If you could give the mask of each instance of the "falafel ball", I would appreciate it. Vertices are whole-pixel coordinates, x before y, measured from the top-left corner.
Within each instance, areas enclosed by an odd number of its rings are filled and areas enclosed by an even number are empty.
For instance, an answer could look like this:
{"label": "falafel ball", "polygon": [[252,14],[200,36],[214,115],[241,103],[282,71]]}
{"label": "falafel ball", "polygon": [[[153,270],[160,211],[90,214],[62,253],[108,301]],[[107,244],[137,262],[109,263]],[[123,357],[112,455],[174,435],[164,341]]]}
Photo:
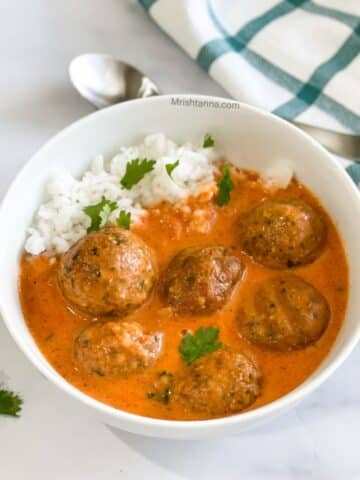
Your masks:
{"label": "falafel ball", "polygon": [[190,247],[183,250],[172,259],[162,277],[162,294],[176,313],[192,315],[203,315],[210,314],[223,307],[230,296],[235,285],[241,277],[244,268],[240,259],[232,254],[229,249],[222,246],[206,246],[204,247]]}
{"label": "falafel ball", "polygon": [[144,241],[134,234],[126,230],[116,227],[108,227],[91,233],[82,238],[69,249],[61,258],[58,274],[59,285],[66,299],[73,305],[82,311],[95,316],[108,315],[115,315],[124,316],[139,307],[147,300],[157,279],[157,267],[154,254]]}
{"label": "falafel ball", "polygon": [[241,248],[257,262],[265,266],[276,269],[290,268],[311,263],[318,257],[326,241],[326,226],[322,217],[313,207],[301,200],[293,198],[286,199],[276,199],[267,200],[249,211],[241,215],[238,224],[238,234]]}

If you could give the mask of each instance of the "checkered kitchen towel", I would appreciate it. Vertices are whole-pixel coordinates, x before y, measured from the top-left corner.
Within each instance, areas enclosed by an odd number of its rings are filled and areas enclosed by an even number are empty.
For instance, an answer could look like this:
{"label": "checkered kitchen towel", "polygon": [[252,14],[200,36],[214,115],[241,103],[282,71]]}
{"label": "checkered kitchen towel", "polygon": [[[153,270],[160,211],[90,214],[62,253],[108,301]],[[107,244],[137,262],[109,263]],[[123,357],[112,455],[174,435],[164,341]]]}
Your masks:
{"label": "checkered kitchen towel", "polygon": [[[139,0],[159,26],[182,47],[206,71],[236,99],[268,110],[285,118],[342,131],[350,131],[360,134],[360,0],[169,0]],[[349,165],[348,170],[356,182],[360,183],[360,165]]]}

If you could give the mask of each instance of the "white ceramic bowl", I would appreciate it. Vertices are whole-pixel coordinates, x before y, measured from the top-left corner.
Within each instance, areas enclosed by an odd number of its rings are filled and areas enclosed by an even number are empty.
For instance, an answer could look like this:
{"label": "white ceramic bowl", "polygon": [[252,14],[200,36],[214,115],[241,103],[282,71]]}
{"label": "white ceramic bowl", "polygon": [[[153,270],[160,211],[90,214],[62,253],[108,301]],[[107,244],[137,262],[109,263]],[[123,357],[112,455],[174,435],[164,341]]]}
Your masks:
{"label": "white ceramic bowl", "polygon": [[[346,173],[324,149],[302,132],[276,117],[245,105],[237,104],[236,108],[230,108],[230,102],[216,97],[192,96],[165,96],[129,102],[97,112],[71,125],[46,144],[25,166],[13,182],[2,204],[0,215],[1,234],[0,239],[0,295],[1,311],[6,324],[17,344],[39,371],[63,390],[87,407],[104,422],[128,431],[144,435],[174,438],[186,438],[236,433],[272,417],[294,405],[321,384],[345,359],[353,349],[360,336],[360,252],[359,244],[360,230],[360,198],[359,193]],[[114,409],[82,393],[63,379],[46,360],[37,347],[25,323],[19,302],[17,286],[18,265],[23,248],[26,227],[31,223],[32,217],[42,197],[44,184],[54,167],[64,167],[77,176],[87,167],[91,159],[99,153],[113,154],[119,146],[139,141],[145,134],[159,131],[164,132],[178,141],[197,140],[206,133],[211,133],[217,144],[234,164],[255,169],[262,169],[283,158],[291,160],[297,177],[316,194],[336,224],[344,243],[350,268],[350,295],[345,322],[337,340],[330,353],[320,367],[300,386],[275,402],[249,412],[221,419],[186,422],[167,421],[142,417]],[[185,106],[175,106],[173,98],[192,104]],[[198,106],[209,101],[208,106]]]}

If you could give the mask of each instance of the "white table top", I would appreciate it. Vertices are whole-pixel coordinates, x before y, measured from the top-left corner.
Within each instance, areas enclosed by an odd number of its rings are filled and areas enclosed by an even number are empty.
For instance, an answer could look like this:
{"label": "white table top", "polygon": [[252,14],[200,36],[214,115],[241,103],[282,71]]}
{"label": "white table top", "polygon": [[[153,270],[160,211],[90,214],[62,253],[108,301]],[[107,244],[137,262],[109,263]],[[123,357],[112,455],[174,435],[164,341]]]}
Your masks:
{"label": "white table top", "polygon": [[[144,438],[111,429],[88,417],[79,405],[46,381],[24,357],[0,322],[0,379],[22,394],[25,400],[21,419],[0,417],[0,478],[12,480],[57,480],[170,479],[303,480],[356,480],[360,479],[360,390],[359,383],[360,347],[355,351],[347,362],[320,388],[295,409],[266,425],[239,436],[215,441],[178,442]],[[72,89],[67,76],[67,66],[72,57],[89,51],[108,52],[137,65],[159,84],[165,93],[192,92],[219,95],[226,94],[216,85],[149,20],[134,0],[63,0],[59,1],[35,0],[19,0],[15,2],[0,0],[0,48],[2,65],[0,79],[0,196],[4,193],[15,174],[28,158],[54,133],[93,110]]]}

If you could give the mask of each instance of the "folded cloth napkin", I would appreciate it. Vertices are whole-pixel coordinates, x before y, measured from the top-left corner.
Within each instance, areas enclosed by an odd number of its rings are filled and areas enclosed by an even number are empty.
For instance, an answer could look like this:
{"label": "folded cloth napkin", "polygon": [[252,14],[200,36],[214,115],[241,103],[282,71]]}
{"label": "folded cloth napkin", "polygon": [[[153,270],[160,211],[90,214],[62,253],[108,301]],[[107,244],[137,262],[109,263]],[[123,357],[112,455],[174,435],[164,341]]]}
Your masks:
{"label": "folded cloth napkin", "polygon": [[[251,0],[139,0],[159,26],[171,37],[206,71],[236,99],[265,109],[285,118],[335,130],[360,134],[360,0]],[[356,181],[360,183],[360,165],[352,165],[347,169]]]}

